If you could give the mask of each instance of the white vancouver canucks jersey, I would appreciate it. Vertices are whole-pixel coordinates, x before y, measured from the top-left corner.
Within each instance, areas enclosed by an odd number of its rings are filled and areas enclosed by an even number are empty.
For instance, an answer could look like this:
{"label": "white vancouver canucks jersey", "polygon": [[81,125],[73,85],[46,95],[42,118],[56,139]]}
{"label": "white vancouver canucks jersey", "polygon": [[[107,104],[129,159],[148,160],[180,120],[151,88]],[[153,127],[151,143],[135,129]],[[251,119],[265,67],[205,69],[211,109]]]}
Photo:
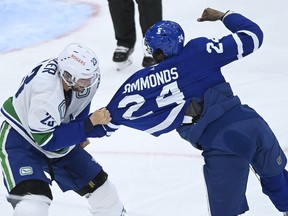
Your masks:
{"label": "white vancouver canucks jersey", "polygon": [[21,85],[15,95],[6,101],[1,109],[1,113],[5,120],[34,146],[51,158],[60,157],[71,151],[74,145],[61,149],[56,149],[53,151],[47,151],[42,148],[53,138],[53,130],[62,123],[66,123],[74,119],[89,105],[96,91],[98,86],[95,85],[81,93],[72,91],[71,102],[68,108],[66,107],[62,79],[59,74],[58,67],[57,58],[53,59],[49,59],[42,62],[30,72],[27,76],[23,78]]}

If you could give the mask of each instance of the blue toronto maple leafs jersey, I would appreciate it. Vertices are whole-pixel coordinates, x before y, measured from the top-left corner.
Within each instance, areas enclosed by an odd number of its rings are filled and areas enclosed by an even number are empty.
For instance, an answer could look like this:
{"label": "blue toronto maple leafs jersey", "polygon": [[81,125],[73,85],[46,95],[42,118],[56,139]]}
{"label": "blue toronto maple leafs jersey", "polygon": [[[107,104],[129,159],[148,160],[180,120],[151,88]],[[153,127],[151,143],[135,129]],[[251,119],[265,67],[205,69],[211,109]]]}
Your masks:
{"label": "blue toronto maple leafs jersey", "polygon": [[232,33],[219,39],[213,38],[211,39],[203,37],[196,38],[189,41],[178,55],[169,58],[154,66],[140,70],[127,79],[118,90],[110,102],[107,107],[111,114],[113,120],[106,127],[108,136],[121,125],[147,132],[155,136],[171,131],[180,126],[183,120],[185,111],[191,100],[195,98],[202,99],[206,90],[225,81],[221,71],[221,67],[254,52],[261,46],[263,39],[263,34],[258,25],[241,15],[233,12],[224,18],[223,23]]}

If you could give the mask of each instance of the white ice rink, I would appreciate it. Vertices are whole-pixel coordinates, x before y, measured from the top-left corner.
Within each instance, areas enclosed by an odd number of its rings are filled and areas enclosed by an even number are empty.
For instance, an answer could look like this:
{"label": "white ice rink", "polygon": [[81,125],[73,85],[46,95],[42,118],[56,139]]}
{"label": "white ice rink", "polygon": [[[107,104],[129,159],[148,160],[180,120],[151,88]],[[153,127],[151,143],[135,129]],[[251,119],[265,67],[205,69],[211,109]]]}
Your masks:
{"label": "white ice rink", "polygon": [[[92,104],[92,109],[97,109],[106,105],[123,81],[141,67],[142,55],[142,38],[138,20],[138,13],[136,8],[137,35],[138,39],[133,56],[134,61],[132,65],[124,71],[117,72],[112,61],[112,56],[116,43],[107,1],[103,0],[0,0],[0,69],[1,79],[0,104],[8,97],[14,94],[23,76],[30,71],[38,62],[57,55],[68,43],[73,42],[83,43],[95,51],[99,58],[102,76],[102,81]],[[120,196],[128,211],[141,216],[208,216],[207,210],[206,193],[202,171],[203,160],[200,152],[181,139],[175,131],[156,138],[144,133],[123,126],[113,135],[109,138],[93,139],[87,149],[104,168],[109,174],[111,181],[116,185]],[[209,7],[224,11],[230,9],[236,12],[240,12],[259,24],[264,32],[264,42],[262,47],[255,53],[222,69],[226,78],[232,85],[235,94],[239,95],[243,103],[247,103],[258,111],[270,125],[286,153],[288,149],[287,131],[288,113],[288,33],[287,16],[288,0],[235,0],[231,1],[227,0],[162,0],[163,6],[163,18],[176,21],[181,24],[185,32],[187,41],[191,38],[201,36],[211,36],[219,37],[229,33],[221,22],[206,23],[199,23],[195,20],[201,15],[204,8]],[[52,188],[54,199],[50,209],[50,216],[58,216],[62,214],[73,216],[90,216],[89,207],[85,199],[80,197],[72,192],[62,193],[54,182]],[[274,216],[281,215],[261,191],[260,183],[251,171],[248,185],[247,194],[250,210],[244,216]],[[12,207],[6,201],[7,192],[4,187],[2,178],[0,178],[0,216],[12,215]]]}

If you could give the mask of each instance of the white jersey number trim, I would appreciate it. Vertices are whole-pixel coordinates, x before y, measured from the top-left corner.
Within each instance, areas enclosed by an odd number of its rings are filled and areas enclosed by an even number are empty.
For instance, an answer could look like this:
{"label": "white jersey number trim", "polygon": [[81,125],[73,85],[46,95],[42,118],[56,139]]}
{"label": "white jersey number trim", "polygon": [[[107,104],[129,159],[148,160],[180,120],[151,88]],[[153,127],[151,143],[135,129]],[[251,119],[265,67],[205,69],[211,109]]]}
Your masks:
{"label": "white jersey number trim", "polygon": [[[163,86],[162,90],[160,94],[156,99],[157,106],[159,107],[163,107],[174,103],[179,104],[175,107],[174,107],[164,121],[163,121],[159,124],[151,128],[146,130],[146,132],[151,133],[162,130],[168,127],[172,123],[179,113],[184,105],[185,104],[184,95],[180,90],[176,81],[171,83],[164,86]],[[132,103],[136,103],[128,108],[126,112],[124,113],[122,117],[126,119],[133,120],[138,119],[144,117],[153,113],[153,111],[150,111],[140,116],[133,116],[133,113],[140,109],[144,104],[145,102],[145,98],[139,94],[135,94],[133,95],[126,96],[118,103],[118,108],[125,108],[128,104]]]}

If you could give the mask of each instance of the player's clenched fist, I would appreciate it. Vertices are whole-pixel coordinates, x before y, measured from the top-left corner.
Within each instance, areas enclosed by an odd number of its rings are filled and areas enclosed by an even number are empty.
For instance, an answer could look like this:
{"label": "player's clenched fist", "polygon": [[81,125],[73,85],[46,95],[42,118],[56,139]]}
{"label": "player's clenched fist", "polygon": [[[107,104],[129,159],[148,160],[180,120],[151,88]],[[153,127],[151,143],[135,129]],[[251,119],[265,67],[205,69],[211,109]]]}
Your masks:
{"label": "player's clenched fist", "polygon": [[225,13],[222,12],[211,8],[206,8],[203,12],[201,17],[196,20],[200,22],[207,21],[214,21],[221,20],[225,14]]}
{"label": "player's clenched fist", "polygon": [[102,108],[102,109],[97,110],[91,114],[93,115],[90,116],[90,120],[93,125],[94,126],[98,124],[108,124],[111,120],[112,119],[110,115],[110,113],[106,108]]}

